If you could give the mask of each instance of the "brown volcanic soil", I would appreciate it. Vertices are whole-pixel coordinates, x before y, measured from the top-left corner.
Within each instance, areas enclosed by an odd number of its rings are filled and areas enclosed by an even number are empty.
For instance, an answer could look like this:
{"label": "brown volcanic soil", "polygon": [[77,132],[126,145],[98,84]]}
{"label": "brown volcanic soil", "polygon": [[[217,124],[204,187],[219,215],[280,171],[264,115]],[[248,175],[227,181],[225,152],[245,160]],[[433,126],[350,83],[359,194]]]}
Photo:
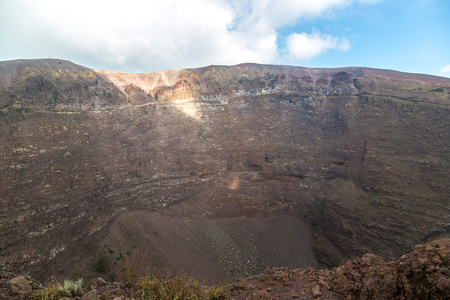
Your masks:
{"label": "brown volcanic soil", "polygon": [[98,259],[104,256],[108,257],[108,271],[98,275],[113,279],[127,277],[122,268],[127,268],[142,276],[148,273],[165,274],[170,273],[185,274],[209,283],[217,281],[223,283],[258,274],[268,267],[316,267],[317,263],[311,250],[311,238],[308,226],[295,217],[282,215],[263,218],[225,218],[213,220],[207,219],[198,219],[193,221],[164,216],[159,213],[153,213],[141,211],[124,214],[119,217],[110,228],[108,235],[101,243],[103,247],[102,251],[93,263],[97,263]]}
{"label": "brown volcanic soil", "polygon": [[[450,79],[363,68],[315,69],[296,67],[247,64],[235,66],[219,66],[144,74],[128,74],[106,71],[95,71],[61,60],[20,61],[0,62],[0,263],[12,269],[30,272],[44,279],[52,275],[68,276],[87,267],[105,251],[103,241],[109,236],[109,246],[125,257],[133,244],[122,245],[124,237],[115,238],[110,231],[121,224],[148,240],[152,234],[127,215],[136,212],[161,212],[163,218],[204,222],[213,228],[223,228],[239,255],[230,267],[219,261],[226,252],[214,254],[210,263],[227,272],[226,278],[260,270],[273,257],[269,252],[258,253],[260,260],[252,262],[250,253],[240,249],[245,239],[252,245],[267,245],[255,239],[261,236],[255,224],[266,224],[272,216],[284,216],[287,233],[303,235],[304,223],[310,228],[313,255],[321,266],[336,266],[351,258],[371,251],[387,260],[397,259],[423,239],[447,231],[450,214],[448,203],[450,191],[450,128],[449,111]],[[187,269],[196,263],[177,262],[175,249],[165,254],[155,252],[155,261],[169,261],[168,268],[175,264]],[[254,228],[253,234],[236,235],[240,226]],[[196,240],[202,250],[205,241],[210,248],[215,239]],[[185,255],[195,257],[197,248],[189,246]],[[239,226],[223,219],[244,220],[250,218]],[[175,245],[184,246],[184,238],[179,234]],[[195,230],[189,227],[184,234],[195,236]],[[148,249],[143,245],[137,252],[146,253]],[[283,255],[274,256],[282,264]],[[168,237],[172,232],[161,230]]]}
{"label": "brown volcanic soil", "polygon": [[292,216],[279,215],[266,218],[232,218],[213,220],[198,220],[193,224],[200,229],[213,248],[213,252],[218,258],[225,271],[224,273],[229,275],[231,280],[261,273],[264,269],[280,266],[293,268],[298,267],[317,267],[318,263],[315,259],[311,250],[310,228],[303,222]]}

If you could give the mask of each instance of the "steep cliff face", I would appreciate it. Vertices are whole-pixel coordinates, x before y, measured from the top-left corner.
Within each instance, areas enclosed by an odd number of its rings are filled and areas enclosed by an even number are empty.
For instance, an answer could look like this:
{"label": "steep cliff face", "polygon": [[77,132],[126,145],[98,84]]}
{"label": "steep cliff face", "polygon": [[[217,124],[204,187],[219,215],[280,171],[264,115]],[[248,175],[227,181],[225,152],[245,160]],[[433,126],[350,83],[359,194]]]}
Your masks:
{"label": "steep cliff face", "polygon": [[0,63],[0,107],[7,107],[15,104],[17,108],[25,108],[37,110],[67,110],[71,111],[92,110],[111,105],[119,105],[124,102],[125,97],[114,84],[106,82],[100,78],[90,69],[77,65],[67,61],[55,60],[19,60],[17,61],[8,61]]}
{"label": "steep cliff face", "polygon": [[[249,64],[138,74],[93,70],[58,60],[0,62],[0,172],[1,176],[0,261],[14,268],[24,268],[45,277],[47,271],[60,270],[64,274],[85,262],[112,240],[110,230],[121,217],[138,210],[159,211],[167,218],[197,220],[205,224],[211,220],[242,217],[263,218],[275,215],[287,215],[307,224],[311,231],[313,252],[319,263],[330,266],[366,252],[376,253],[386,259],[398,258],[431,232],[438,231],[448,225],[450,214],[448,203],[449,194],[450,134],[449,108],[450,79],[363,68],[319,69]],[[220,255],[209,249],[220,268],[228,270]],[[115,236],[131,236],[124,226]],[[125,239],[118,239],[117,245],[107,245],[118,250]],[[249,252],[236,260],[237,269]],[[210,247],[215,236],[205,238]],[[224,238],[231,234],[224,230]]]}

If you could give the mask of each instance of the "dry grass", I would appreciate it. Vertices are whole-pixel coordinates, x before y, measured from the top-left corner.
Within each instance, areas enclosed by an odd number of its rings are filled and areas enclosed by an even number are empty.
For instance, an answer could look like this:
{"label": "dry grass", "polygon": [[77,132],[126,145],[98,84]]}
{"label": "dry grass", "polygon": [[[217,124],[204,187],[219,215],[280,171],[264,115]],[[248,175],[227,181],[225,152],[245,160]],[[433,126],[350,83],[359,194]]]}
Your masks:
{"label": "dry grass", "polygon": [[[189,300],[204,300],[208,299],[215,300],[223,300],[227,299],[223,288],[215,286],[213,287],[208,287],[188,276],[163,276],[160,278],[153,276],[139,277],[132,281],[128,280],[123,291],[123,295],[131,293],[134,299],[151,300],[155,299],[162,300],[184,299]],[[62,284],[53,281],[46,284],[43,290],[31,294],[30,300],[57,300],[65,297]],[[114,285],[114,289],[118,288]],[[108,293],[106,289],[104,292]]]}
{"label": "dry grass", "polygon": [[206,288],[201,284],[190,277],[182,276],[158,279],[158,278],[152,276],[148,276],[139,280],[139,296],[146,300],[159,299],[163,300],[176,299],[194,299],[198,300],[205,299],[210,299],[217,300],[226,299],[222,288],[218,288],[214,287],[210,288]]}
{"label": "dry grass", "polygon": [[51,281],[53,282],[46,283],[43,289],[39,291],[32,294],[30,298],[30,300],[56,300],[64,297],[64,293],[62,292],[62,288],[63,288],[61,284],[55,281]]}

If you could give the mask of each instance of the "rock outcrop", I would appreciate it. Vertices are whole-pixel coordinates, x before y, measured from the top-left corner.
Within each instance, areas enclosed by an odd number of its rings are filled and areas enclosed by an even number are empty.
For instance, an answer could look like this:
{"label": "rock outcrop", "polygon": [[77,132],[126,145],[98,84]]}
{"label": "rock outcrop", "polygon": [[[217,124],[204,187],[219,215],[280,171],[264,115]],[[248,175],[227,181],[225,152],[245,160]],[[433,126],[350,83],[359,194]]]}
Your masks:
{"label": "rock outcrop", "polygon": [[296,269],[277,269],[267,270],[262,274],[254,277],[241,280],[228,287],[229,297],[235,299],[290,299],[294,298],[307,299],[448,299],[450,295],[450,239],[447,238],[424,244],[417,245],[412,252],[403,256],[397,261],[386,262],[380,257],[373,254],[365,254],[363,257],[348,261],[343,265],[330,270]]}
{"label": "rock outcrop", "polygon": [[426,244],[417,245],[412,252],[401,257],[398,261],[386,263],[378,256],[371,254],[367,254],[362,257],[355,260],[346,262],[345,264],[333,270],[330,275],[332,279],[331,288],[339,295],[348,299],[445,299],[450,297],[450,256],[449,252],[450,246],[450,239],[447,238]]}
{"label": "rock outcrop", "polygon": [[[84,269],[106,251],[105,242],[111,229],[121,216],[138,211],[158,211],[167,218],[204,221],[233,218],[263,218],[275,215],[287,215],[307,224],[311,232],[313,253],[321,266],[334,266],[370,251],[387,260],[397,259],[432,232],[443,232],[450,219],[448,200],[449,193],[450,135],[449,111],[450,79],[366,68],[314,69],[307,68],[249,64],[137,74],[93,70],[60,60],[0,61],[0,263],[12,269],[28,271],[42,279],[57,273],[64,275]],[[117,254],[123,239],[107,248]],[[133,236],[125,224],[119,236]],[[216,256],[218,268],[228,269]],[[131,241],[125,250],[134,250]],[[250,241],[256,246],[264,244],[259,241]]]}

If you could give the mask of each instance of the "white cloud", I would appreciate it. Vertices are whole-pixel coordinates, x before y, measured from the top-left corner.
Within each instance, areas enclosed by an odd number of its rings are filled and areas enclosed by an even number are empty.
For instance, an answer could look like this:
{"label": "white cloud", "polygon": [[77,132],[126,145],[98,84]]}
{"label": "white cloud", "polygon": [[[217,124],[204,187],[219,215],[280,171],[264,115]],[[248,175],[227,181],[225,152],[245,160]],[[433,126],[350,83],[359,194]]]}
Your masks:
{"label": "white cloud", "polygon": [[305,0],[231,0],[231,5],[240,17],[238,20],[245,26],[261,25],[276,28],[284,25],[293,23],[300,18],[307,16],[319,16],[327,10],[337,7],[342,7],[351,4],[353,0],[314,0],[316,1]]}
{"label": "white cloud", "polygon": [[[317,17],[331,9],[341,8],[351,4],[356,0],[286,0],[282,1],[268,0],[154,0],[150,1],[136,0],[121,1],[117,0],[42,0],[38,1],[22,0],[0,1],[0,37],[2,44],[0,51],[0,59],[5,56],[28,57],[58,57],[68,59],[92,67],[131,71],[141,71],[202,66],[212,64],[234,64],[244,62],[270,63],[276,61],[286,49],[280,49],[278,43],[281,38],[277,30],[285,25],[293,24],[303,17]],[[289,36],[287,40],[289,53],[294,57],[312,57],[334,48],[345,50],[351,47],[347,40],[324,35],[300,33]],[[302,42],[309,47],[301,47]]]}
{"label": "white cloud", "polygon": [[287,41],[287,53],[286,57],[289,59],[307,60],[317,56],[325,52],[330,49],[338,49],[344,51],[349,50],[351,46],[347,39],[334,37],[326,34],[321,34],[317,32],[312,33],[314,34],[300,33],[294,33],[288,36]]}
{"label": "white cloud", "polygon": [[189,1],[166,0],[162,1],[93,1],[89,0],[69,1],[51,0],[33,1],[19,0],[6,5],[4,15],[10,15],[6,24],[1,26],[3,14],[0,11],[0,27],[6,27],[13,29],[14,33],[6,34],[20,36],[13,44],[12,39],[4,38],[3,41],[10,41],[11,52],[24,57],[33,52],[35,56],[48,57],[77,58],[82,61],[96,63],[118,69],[122,66],[128,69],[139,70],[178,68],[211,64],[232,64],[249,61],[268,63],[277,56],[276,31],[270,26],[260,28],[256,24],[235,30],[228,30],[237,17],[237,11],[224,1],[193,0]]}
{"label": "white cloud", "polygon": [[450,64],[445,66],[441,69],[441,72],[446,73],[450,73]]}

